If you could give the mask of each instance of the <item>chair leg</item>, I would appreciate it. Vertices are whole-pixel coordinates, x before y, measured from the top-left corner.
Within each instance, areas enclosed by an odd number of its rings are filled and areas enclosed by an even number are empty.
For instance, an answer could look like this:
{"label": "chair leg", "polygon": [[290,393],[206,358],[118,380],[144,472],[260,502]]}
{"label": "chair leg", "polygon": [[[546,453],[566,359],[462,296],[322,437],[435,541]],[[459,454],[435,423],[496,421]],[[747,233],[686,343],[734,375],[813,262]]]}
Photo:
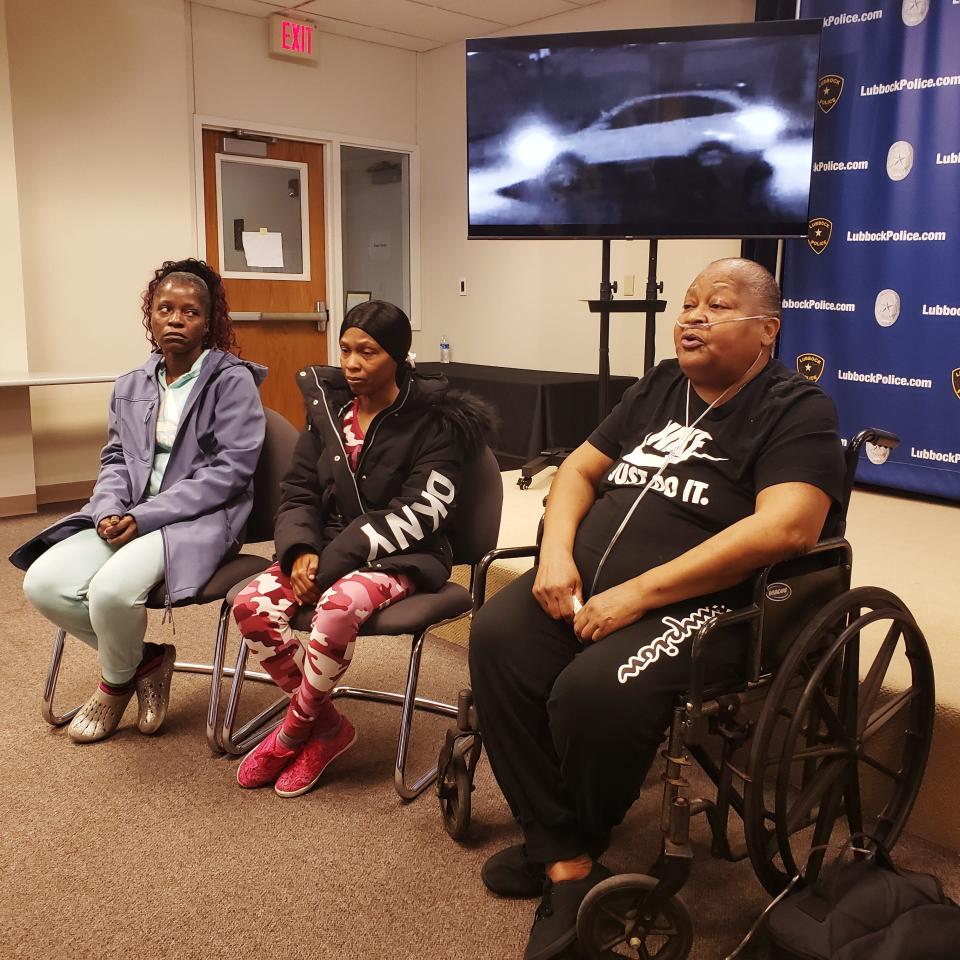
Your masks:
{"label": "chair leg", "polygon": [[406,782],[406,763],[416,705],[416,696],[418,680],[426,632],[422,632],[413,638],[401,716],[394,776],[395,789],[402,800],[409,802],[425,790],[436,779],[438,768],[436,763],[410,785]]}
{"label": "chair leg", "polygon": [[437,777],[437,765],[433,766],[411,784],[406,780],[406,763],[415,711],[419,710],[441,716],[457,718],[457,706],[416,696],[417,687],[424,642],[427,635],[435,624],[413,637],[406,684],[404,693],[376,690],[339,685],[331,693],[331,699],[345,698],[398,706],[402,707],[394,774],[394,784],[399,797],[405,801],[411,801],[421,794]]}
{"label": "chair leg", "polygon": [[231,605],[224,601],[221,606],[215,643],[213,661],[211,669],[211,681],[206,726],[206,734],[208,745],[213,753],[219,754],[224,752],[217,726],[219,711],[222,682],[224,674],[223,670],[231,609]]}
{"label": "chair leg", "polygon": [[52,726],[61,726],[69,722],[80,709],[79,705],[60,715],[54,712],[53,701],[56,689],[65,644],[66,632],[62,629],[58,629],[53,643],[52,654],[45,685],[41,709],[43,719]]}
{"label": "chair leg", "polygon": [[289,698],[282,696],[235,732],[233,728],[244,680],[250,678],[261,679],[262,675],[257,675],[245,670],[248,648],[241,638],[229,695],[218,745],[223,752],[236,756],[246,753],[262,741],[279,722],[276,718],[287,709]]}

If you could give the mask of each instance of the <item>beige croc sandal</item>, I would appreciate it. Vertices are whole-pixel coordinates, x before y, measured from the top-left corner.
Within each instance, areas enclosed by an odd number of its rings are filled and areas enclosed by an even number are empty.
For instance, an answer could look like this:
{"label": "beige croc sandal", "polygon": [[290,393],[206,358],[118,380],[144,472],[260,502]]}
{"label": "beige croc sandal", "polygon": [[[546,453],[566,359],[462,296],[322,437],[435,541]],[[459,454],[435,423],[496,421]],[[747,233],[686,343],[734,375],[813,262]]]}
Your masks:
{"label": "beige croc sandal", "polygon": [[98,686],[94,693],[80,708],[68,727],[67,733],[75,742],[86,743],[99,741],[108,737],[115,731],[134,692],[133,686],[129,691],[116,695],[105,692]]}
{"label": "beige croc sandal", "polygon": [[170,644],[164,644],[164,653],[161,663],[147,674],[137,678],[135,686],[138,702],[138,712],[137,725],[140,732],[149,735],[157,732],[165,719],[169,702],[171,680],[176,658],[176,648]]}

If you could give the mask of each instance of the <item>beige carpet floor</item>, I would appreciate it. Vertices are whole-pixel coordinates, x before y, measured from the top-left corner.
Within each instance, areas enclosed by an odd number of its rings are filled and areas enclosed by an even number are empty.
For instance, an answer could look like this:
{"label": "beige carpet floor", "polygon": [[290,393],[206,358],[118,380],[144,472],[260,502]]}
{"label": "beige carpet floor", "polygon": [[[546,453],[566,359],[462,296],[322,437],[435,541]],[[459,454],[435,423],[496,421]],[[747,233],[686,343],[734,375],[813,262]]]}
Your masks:
{"label": "beige carpet floor", "polygon": [[[484,759],[474,796],[474,836],[467,845],[456,845],[444,834],[433,792],[406,806],[397,800],[391,781],[397,713],[389,708],[352,702],[345,707],[362,736],[356,748],[331,769],[321,788],[299,799],[283,800],[268,791],[241,791],[234,782],[236,762],[210,755],[203,735],[208,686],[204,677],[175,675],[169,721],[152,740],[136,733],[132,706],[119,733],[104,743],[79,747],[40,719],[39,702],[53,631],[23,600],[20,573],[2,563],[0,585],[8,611],[0,623],[0,644],[7,652],[0,675],[0,810],[0,958],[83,960],[124,956],[194,960],[221,958],[403,958],[513,960],[521,955],[534,904],[500,901],[484,891],[477,874],[484,858],[519,836]],[[710,859],[705,824],[695,826],[697,864],[682,898],[695,917],[695,960],[719,960],[733,947],[767,899],[747,863],[732,865]],[[643,871],[657,852],[658,769],[617,835],[605,861],[617,871]],[[408,641],[373,638],[362,641],[350,677],[352,684],[400,687],[404,674]],[[428,695],[452,698],[467,679],[463,647],[437,639],[425,654],[422,689]],[[215,609],[178,609],[175,640],[182,658],[208,659],[212,645]],[[954,897],[960,896],[956,854],[907,837],[896,850],[902,864],[937,871]],[[58,703],[75,703],[91,691],[97,674],[93,655],[77,641],[69,641]],[[0,520],[0,554],[5,555],[54,516]],[[435,758],[446,721],[426,719],[415,730],[414,767]],[[150,638],[170,640],[169,628],[151,618]],[[265,703],[269,691],[260,688],[253,699]]]}

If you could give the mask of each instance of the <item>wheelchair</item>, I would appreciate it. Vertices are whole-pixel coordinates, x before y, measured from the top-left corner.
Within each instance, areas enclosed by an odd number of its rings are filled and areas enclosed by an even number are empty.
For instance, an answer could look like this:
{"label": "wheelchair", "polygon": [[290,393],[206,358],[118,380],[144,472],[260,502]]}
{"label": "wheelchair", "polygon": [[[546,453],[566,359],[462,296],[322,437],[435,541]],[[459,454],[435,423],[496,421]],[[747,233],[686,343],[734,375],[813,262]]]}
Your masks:
{"label": "wheelchair", "polygon": [[[703,814],[709,827],[711,856],[734,862],[749,858],[760,883],[772,896],[817,878],[828,849],[857,833],[876,839],[889,850],[899,837],[918,795],[931,744],[935,704],[933,668],[927,642],[904,603],[887,590],[866,586],[851,589],[852,548],[842,535],[858,457],[868,442],[883,457],[900,443],[896,435],[872,428],[861,432],[846,446],[845,496],[833,534],[806,554],[768,567],[755,576],[751,604],[707,622],[692,639],[690,687],[674,706],[663,756],[660,856],[646,874],[618,874],[593,888],[580,906],[577,923],[580,951],[591,960],[619,957],[685,960],[693,946],[693,929],[689,913],[677,895],[692,871],[691,819]],[[457,726],[448,730],[440,755],[436,786],[446,831],[457,841],[467,836],[474,773],[481,754],[481,736],[469,689],[459,697]],[[704,649],[733,627],[745,637],[744,674],[738,683],[712,687],[704,674]],[[489,564],[508,557],[536,556],[538,547],[495,549],[478,565],[473,609],[483,604]],[[716,789],[713,799],[692,797],[688,771],[694,760]],[[743,836],[730,834],[731,808],[740,822]]]}

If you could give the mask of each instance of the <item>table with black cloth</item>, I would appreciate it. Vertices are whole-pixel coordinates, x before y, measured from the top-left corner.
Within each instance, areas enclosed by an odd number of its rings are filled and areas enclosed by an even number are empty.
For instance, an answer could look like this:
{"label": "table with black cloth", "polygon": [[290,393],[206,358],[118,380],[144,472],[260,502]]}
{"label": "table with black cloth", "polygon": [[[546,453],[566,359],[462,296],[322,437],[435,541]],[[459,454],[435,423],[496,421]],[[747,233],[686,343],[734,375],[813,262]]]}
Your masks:
{"label": "table with black cloth", "polygon": [[[498,412],[501,422],[493,447],[503,469],[514,468],[537,456],[541,451],[554,448],[574,448],[585,440],[598,423],[598,375],[541,371],[455,362],[447,363],[429,362],[416,364],[419,373],[444,375],[455,389],[466,390],[489,402]],[[615,404],[636,378],[616,376],[610,378],[610,404]]]}

